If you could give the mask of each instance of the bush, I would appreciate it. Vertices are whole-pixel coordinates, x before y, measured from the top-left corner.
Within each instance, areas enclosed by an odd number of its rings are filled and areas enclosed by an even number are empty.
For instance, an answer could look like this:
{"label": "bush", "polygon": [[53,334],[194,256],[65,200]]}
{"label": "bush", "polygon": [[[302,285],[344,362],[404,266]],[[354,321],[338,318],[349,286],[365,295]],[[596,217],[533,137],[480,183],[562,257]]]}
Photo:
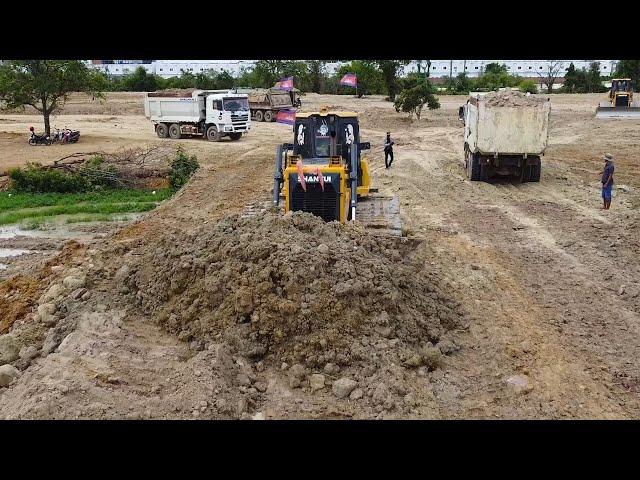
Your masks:
{"label": "bush", "polygon": [[538,89],[536,84],[533,80],[529,79],[524,79],[526,80],[521,81],[519,85],[519,90],[524,93],[529,93],[533,94],[538,92]]}
{"label": "bush", "polygon": [[15,191],[21,193],[44,193],[48,192],[63,193],[81,192],[89,189],[92,185],[87,178],[77,174],[73,174],[51,169],[47,170],[43,169],[41,164],[32,163],[27,165],[26,169],[16,168],[9,170],[9,176],[11,180],[11,188]]}
{"label": "bush", "polygon": [[195,155],[190,156],[184,152],[183,148],[179,146],[176,151],[176,155],[171,164],[170,179],[169,177],[170,184],[173,189],[178,189],[185,185],[199,167],[199,164]]}

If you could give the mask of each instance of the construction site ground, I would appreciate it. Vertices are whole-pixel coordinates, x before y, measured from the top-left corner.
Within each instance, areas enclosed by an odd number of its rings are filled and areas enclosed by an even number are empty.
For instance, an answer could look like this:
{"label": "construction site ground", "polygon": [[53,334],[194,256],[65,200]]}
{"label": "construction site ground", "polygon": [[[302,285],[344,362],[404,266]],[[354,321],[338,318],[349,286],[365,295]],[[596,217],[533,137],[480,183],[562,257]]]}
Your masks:
{"label": "construction site ground", "polygon": [[[159,140],[142,111],[142,94],[108,94],[106,103],[75,94],[63,112],[52,119],[52,125],[80,129],[82,137],[77,145],[28,147],[28,126],[42,126],[42,118],[32,113],[0,113],[0,171],[32,161],[50,162],[74,151],[114,150],[126,146],[171,142],[197,154],[201,167],[187,187],[155,210],[126,225],[97,225],[59,238],[0,239],[0,248],[26,248],[39,252],[12,259],[0,274],[0,327],[20,337],[20,377],[0,391],[0,418],[278,418],[450,418],[619,419],[640,417],[640,120],[595,120],[599,95],[552,95],[550,138],[539,183],[522,184],[506,179],[469,183],[463,168],[463,128],[457,116],[465,96],[440,96],[441,109],[412,120],[379,97],[322,96],[309,93],[302,98],[304,111],[324,105],[361,112],[362,141],[369,141],[373,185],[399,196],[404,232],[414,241],[411,257],[422,262],[428,277],[448,299],[459,304],[462,319],[444,333],[448,347],[442,363],[432,368],[396,362],[393,351],[406,341],[384,332],[373,342],[360,338],[365,352],[377,352],[380,360],[355,371],[345,359],[343,367],[298,365],[276,359],[255,362],[229,348],[223,335],[206,342],[171,331],[163,314],[145,314],[133,304],[154,297],[137,276],[138,296],[119,288],[130,281],[129,269],[164,266],[163,249],[177,248],[182,254],[197,244],[197,235],[230,215],[242,213],[247,204],[270,199],[276,144],[292,141],[291,126],[273,123],[253,123],[250,133],[238,141],[208,142],[202,139]],[[615,156],[615,187],[611,210],[602,212],[599,177],[605,151]],[[30,327],[43,296],[60,300],[65,313],[55,328]],[[382,145],[386,131],[393,133],[395,160],[389,171],[384,168]],[[341,376],[355,381],[346,397],[335,392]],[[72,300],[62,298],[62,286],[86,286]],[[36,348],[29,350],[29,335],[42,339]],[[357,241],[371,249],[370,240],[358,237]]]}

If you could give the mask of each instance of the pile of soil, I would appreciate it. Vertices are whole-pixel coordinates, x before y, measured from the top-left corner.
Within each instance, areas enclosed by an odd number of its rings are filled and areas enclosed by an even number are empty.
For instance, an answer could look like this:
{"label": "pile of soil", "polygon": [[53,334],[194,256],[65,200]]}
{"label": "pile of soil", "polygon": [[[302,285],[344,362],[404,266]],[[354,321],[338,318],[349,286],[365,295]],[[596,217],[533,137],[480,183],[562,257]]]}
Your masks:
{"label": "pile of soil", "polygon": [[508,107],[531,106],[535,106],[547,101],[547,97],[538,97],[531,95],[525,95],[524,93],[516,91],[498,91],[489,93],[482,98],[487,106],[503,106]]}
{"label": "pile of soil", "polygon": [[415,243],[405,239],[377,237],[357,226],[326,223],[311,214],[298,212],[281,215],[270,211],[250,217],[230,216],[213,226],[204,226],[194,233],[167,232],[142,255],[137,255],[120,268],[115,278],[123,294],[133,297],[146,315],[155,316],[165,329],[192,343],[224,342],[242,356],[279,366],[282,362],[316,368],[329,364],[358,367],[376,363],[378,347],[383,344],[391,348],[385,351],[392,363],[405,362],[417,368],[432,361],[434,345],[443,340],[447,332],[459,326],[462,316],[458,305],[439,290],[436,275],[427,264],[414,258]]}

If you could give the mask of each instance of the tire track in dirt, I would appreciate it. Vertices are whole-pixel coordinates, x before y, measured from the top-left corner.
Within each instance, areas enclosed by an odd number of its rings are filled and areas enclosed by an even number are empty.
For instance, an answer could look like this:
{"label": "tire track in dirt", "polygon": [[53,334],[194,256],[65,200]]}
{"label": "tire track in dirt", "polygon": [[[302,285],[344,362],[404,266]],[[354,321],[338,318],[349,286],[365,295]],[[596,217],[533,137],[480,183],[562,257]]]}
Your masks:
{"label": "tire track in dirt", "polygon": [[[492,280],[479,291],[476,285],[466,285],[464,279],[469,276],[468,267],[452,267],[452,277],[466,287],[458,292],[472,310],[476,310],[474,294],[484,298],[483,312],[475,326],[482,349],[482,359],[469,360],[456,365],[461,371],[470,363],[500,357],[502,349],[523,351],[519,344],[526,341],[527,371],[541,390],[542,397],[530,394],[523,403],[515,402],[511,410],[518,417],[528,410],[530,416],[605,416],[624,417],[639,410],[637,399],[629,399],[623,390],[612,385],[619,365],[609,359],[605,362],[582,343],[553,330],[559,310],[567,310],[567,296],[575,295],[576,285],[583,285],[574,301],[587,310],[593,308],[587,294],[594,285],[588,281],[590,270],[557,242],[553,216],[529,216],[527,206],[532,199],[541,195],[547,202],[556,203],[556,193],[546,198],[544,191],[522,193],[519,185],[495,186],[488,184],[471,184],[460,177],[442,177],[441,172],[452,168],[451,161],[443,160],[440,149],[430,149],[427,142],[425,150],[402,152],[391,175],[391,185],[398,188],[405,211],[413,227],[435,242],[450,246],[444,250],[442,264],[455,265],[459,260],[449,257],[456,251],[461,259],[470,250],[482,248],[482,256],[476,257],[481,269],[492,273]],[[620,359],[637,358],[637,343],[631,340],[619,354]],[[613,328],[611,334],[602,338],[601,347],[616,345],[620,332]],[[482,407],[471,409],[480,415],[491,411],[492,402],[480,400]],[[519,363],[503,358],[504,364],[496,362],[493,368],[501,373],[509,363],[518,368]],[[453,132],[445,138],[453,147],[456,136]],[[459,232],[454,236],[442,234],[442,229]],[[510,409],[507,405],[500,405],[501,416]],[[566,288],[567,271],[571,272],[570,288]],[[574,217],[588,209],[571,210]],[[487,325],[487,314],[498,324]],[[632,314],[629,310],[621,309],[622,317]],[[474,394],[481,397],[487,393],[480,389]],[[543,407],[550,402],[556,406],[551,409]],[[420,203],[427,204],[429,209],[419,208]],[[547,289],[540,291],[540,284],[548,285]],[[549,269],[549,260],[558,265]],[[628,400],[630,409],[621,408]],[[579,392],[575,392],[575,385],[581,385]],[[595,215],[589,213],[588,217],[592,222]],[[453,190],[456,201],[451,203]],[[620,328],[624,328],[623,322],[617,322]],[[532,266],[531,258],[538,258]],[[573,311],[581,310],[571,305]]]}

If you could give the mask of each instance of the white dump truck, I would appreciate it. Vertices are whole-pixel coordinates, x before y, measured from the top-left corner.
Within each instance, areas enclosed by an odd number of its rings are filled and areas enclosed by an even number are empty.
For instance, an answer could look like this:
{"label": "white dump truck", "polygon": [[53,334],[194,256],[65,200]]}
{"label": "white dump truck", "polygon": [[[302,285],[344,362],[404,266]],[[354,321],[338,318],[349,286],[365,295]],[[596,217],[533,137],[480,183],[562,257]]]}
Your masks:
{"label": "white dump truck", "polygon": [[469,179],[473,181],[484,180],[493,174],[517,176],[522,182],[539,182],[541,172],[541,157],[544,153],[548,142],[550,107],[549,99],[529,96],[514,92],[497,92],[484,95],[477,94],[471,97],[461,109],[460,114],[464,121],[464,138],[465,166]]}
{"label": "white dump truck", "polygon": [[227,90],[196,90],[189,96],[167,92],[154,92],[145,94],[145,116],[153,122],[158,137],[177,139],[187,136],[203,136],[212,141],[218,141],[223,137],[228,136],[232,140],[239,140],[243,133],[249,132],[251,124],[249,104],[247,95],[234,93]]}

